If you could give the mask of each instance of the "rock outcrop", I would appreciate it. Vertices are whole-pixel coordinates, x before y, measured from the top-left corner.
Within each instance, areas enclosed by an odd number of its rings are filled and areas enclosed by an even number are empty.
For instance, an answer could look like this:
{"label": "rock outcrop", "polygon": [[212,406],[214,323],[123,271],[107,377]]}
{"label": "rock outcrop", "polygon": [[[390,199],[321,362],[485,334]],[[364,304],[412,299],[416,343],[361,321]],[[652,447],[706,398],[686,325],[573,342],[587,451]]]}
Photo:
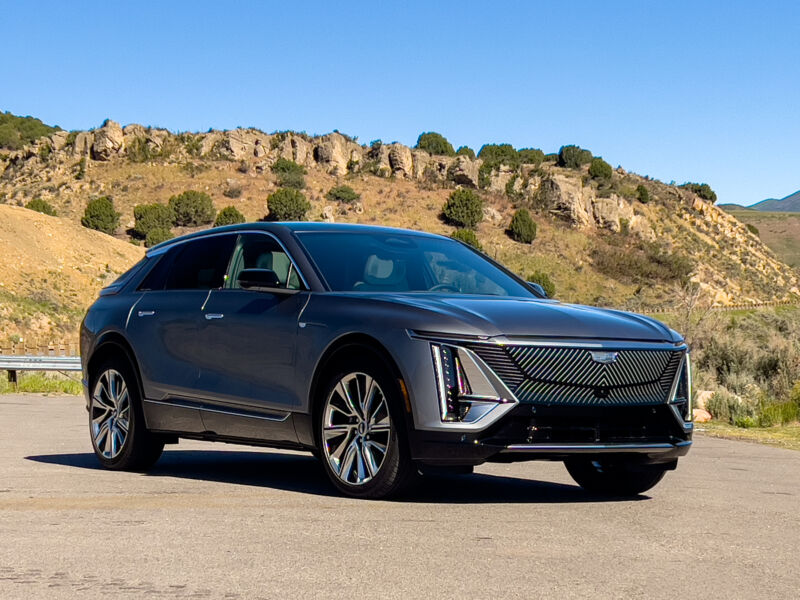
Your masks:
{"label": "rock outcrop", "polygon": [[124,136],[122,128],[119,124],[109,119],[104,122],[103,126],[94,132],[94,139],[91,152],[93,159],[101,161],[109,160],[113,156],[119,153],[124,148]]}

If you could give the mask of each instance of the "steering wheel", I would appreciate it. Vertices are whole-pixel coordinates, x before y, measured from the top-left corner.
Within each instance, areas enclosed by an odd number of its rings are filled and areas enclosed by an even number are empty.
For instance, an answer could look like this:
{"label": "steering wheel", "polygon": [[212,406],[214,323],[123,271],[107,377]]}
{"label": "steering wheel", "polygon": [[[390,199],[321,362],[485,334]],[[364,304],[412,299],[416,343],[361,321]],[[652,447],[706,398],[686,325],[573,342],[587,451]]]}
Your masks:
{"label": "steering wheel", "polygon": [[448,290],[456,293],[460,292],[459,288],[458,288],[452,284],[446,283],[442,283],[432,286],[428,291],[432,292],[444,290]]}

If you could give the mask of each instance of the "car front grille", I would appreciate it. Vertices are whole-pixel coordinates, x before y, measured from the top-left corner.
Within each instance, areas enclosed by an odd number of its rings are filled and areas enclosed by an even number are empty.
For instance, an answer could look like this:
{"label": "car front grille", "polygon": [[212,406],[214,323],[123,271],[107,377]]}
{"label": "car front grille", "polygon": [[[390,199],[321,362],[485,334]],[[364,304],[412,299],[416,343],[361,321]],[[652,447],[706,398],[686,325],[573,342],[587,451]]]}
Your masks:
{"label": "car front grille", "polygon": [[[616,406],[666,403],[685,350],[621,349],[611,353],[582,348],[512,345],[469,344],[470,348],[489,366],[521,402],[538,403],[553,405],[599,405]],[[599,362],[604,359],[611,360],[613,354],[613,362]]]}

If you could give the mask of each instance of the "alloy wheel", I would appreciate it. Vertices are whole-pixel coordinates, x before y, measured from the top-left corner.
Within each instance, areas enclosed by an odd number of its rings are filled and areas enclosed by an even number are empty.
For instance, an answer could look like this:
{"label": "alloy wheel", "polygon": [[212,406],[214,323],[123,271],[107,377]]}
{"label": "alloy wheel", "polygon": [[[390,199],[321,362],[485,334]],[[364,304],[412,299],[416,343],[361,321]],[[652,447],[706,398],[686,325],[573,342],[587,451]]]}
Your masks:
{"label": "alloy wheel", "polygon": [[362,485],[372,480],[380,470],[392,441],[391,420],[386,397],[375,379],[364,373],[350,373],[341,378],[332,389],[325,403],[322,424],[322,444],[326,458],[333,472],[340,481],[352,485]]}
{"label": "alloy wheel", "polygon": [[120,453],[128,436],[130,425],[130,395],[124,379],[120,373],[113,369],[108,369],[101,374],[96,383],[91,397],[90,408],[90,425],[92,438],[96,451],[106,459],[113,459]]}

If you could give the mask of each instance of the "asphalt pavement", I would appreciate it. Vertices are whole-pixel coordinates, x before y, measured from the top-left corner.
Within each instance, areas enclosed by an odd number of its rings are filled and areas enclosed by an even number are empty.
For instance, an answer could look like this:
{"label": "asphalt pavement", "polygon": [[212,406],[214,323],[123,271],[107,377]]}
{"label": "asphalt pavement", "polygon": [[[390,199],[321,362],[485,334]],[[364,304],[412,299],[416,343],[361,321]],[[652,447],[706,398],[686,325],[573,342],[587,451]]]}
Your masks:
{"label": "asphalt pavement", "polygon": [[311,455],[193,441],[170,446],[150,474],[101,471],[91,452],[86,414],[80,397],[21,395],[0,395],[0,599],[43,598],[480,598],[800,598],[800,452],[697,436],[694,449],[655,489],[634,500],[606,500],[586,495],[572,481],[561,463],[537,462],[480,466],[474,475],[431,478],[415,495],[402,501],[358,501],[338,496]]}

